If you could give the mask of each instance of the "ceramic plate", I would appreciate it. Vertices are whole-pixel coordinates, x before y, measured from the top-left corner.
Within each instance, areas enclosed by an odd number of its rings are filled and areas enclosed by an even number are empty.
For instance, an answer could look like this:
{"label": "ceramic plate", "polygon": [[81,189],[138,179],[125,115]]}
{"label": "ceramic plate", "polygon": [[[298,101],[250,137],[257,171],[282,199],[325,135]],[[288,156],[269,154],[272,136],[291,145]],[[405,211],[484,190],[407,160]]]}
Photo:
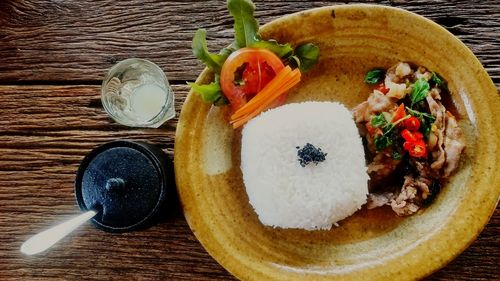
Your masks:
{"label": "ceramic plate", "polygon": [[[405,280],[423,277],[444,266],[468,246],[483,228],[496,206],[500,193],[499,114],[500,102],[496,88],[480,63],[469,49],[449,32],[425,18],[403,10],[383,6],[361,5],[344,5],[309,10],[280,18],[262,27],[262,36],[297,45],[304,42],[314,42],[321,50],[319,62],[312,70],[304,75],[300,85],[293,89],[287,102],[314,100],[343,102],[349,109],[366,99],[371,90],[363,81],[364,73],[374,67],[388,67],[399,61],[409,61],[440,73],[449,83],[453,102],[461,118],[460,125],[467,135],[467,147],[457,172],[445,186],[432,206],[411,217],[404,218],[396,217],[389,209],[363,210],[340,222],[340,226],[329,231],[313,231],[274,229],[262,225],[248,202],[240,169],[240,152],[241,130],[233,131],[224,118],[227,108],[213,107],[205,103],[195,94],[189,93],[182,110],[177,129],[175,147],[175,168],[178,191],[187,221],[196,236],[209,253],[227,270],[242,280]],[[211,73],[205,70],[196,81],[206,83],[212,79]]]}

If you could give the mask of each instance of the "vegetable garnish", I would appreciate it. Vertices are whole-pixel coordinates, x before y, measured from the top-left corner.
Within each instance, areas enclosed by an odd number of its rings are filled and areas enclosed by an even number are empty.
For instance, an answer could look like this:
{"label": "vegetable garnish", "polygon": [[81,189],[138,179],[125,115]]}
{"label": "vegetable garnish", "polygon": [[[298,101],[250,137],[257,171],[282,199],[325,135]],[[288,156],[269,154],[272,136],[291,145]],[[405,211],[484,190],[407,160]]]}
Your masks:
{"label": "vegetable garnish", "polygon": [[381,83],[378,87],[377,90],[384,94],[384,95],[388,93],[391,90],[387,88],[386,88],[384,84],[385,83]]}
{"label": "vegetable garnish", "polygon": [[[222,90],[232,106],[233,111],[237,110],[246,103],[247,99],[261,91],[264,86],[275,77],[277,73],[285,67],[280,58],[270,51],[266,49],[247,48],[243,48],[234,52],[228,57],[221,70],[220,83]],[[242,72],[240,82],[236,81],[236,75],[239,68],[244,67],[246,69]]]}
{"label": "vegetable garnish", "polygon": [[420,127],[426,137],[428,136],[431,130],[432,125],[436,119],[434,116],[428,113],[425,113],[414,110],[408,107],[406,107],[407,110],[409,114],[419,119],[420,123]]}
{"label": "vegetable garnish", "polygon": [[408,130],[413,131],[417,131],[420,127],[420,123],[419,119],[413,116],[411,116],[411,117],[404,121],[403,124]]}
{"label": "vegetable garnish", "polygon": [[431,81],[433,82],[438,86],[443,88],[444,89],[448,90],[446,83],[443,80],[437,73],[433,72],[432,71]]}
{"label": "vegetable garnish", "polygon": [[375,147],[377,151],[383,150],[388,147],[392,145],[394,143],[393,138],[394,133],[393,132],[394,128],[399,124],[412,116],[408,115],[407,115],[403,117],[394,122],[388,122],[382,129],[383,134],[375,137],[374,140]]}
{"label": "vegetable garnish", "polygon": [[[209,52],[206,41],[206,30],[200,29],[196,32],[192,42],[193,54],[207,66],[214,74],[214,81],[206,85],[201,85],[194,83],[188,83],[194,92],[199,94],[205,102],[210,102],[216,105],[221,105],[229,102],[234,113],[263,90],[277,75],[287,65],[300,69],[293,73],[295,78],[299,70],[303,72],[309,70],[317,61],[319,54],[319,48],[310,42],[298,46],[294,49],[291,44],[281,44],[274,40],[263,40],[259,33],[259,25],[254,16],[255,5],[249,0],[227,0],[227,6],[229,12],[234,19],[234,42],[217,54]],[[279,97],[272,106],[283,104],[286,98],[285,92],[281,91]],[[290,85],[274,85],[273,88],[290,89]],[[294,81],[293,85],[300,80],[300,72],[299,77],[284,82]],[[233,124],[240,124],[239,120]]]}
{"label": "vegetable garnish", "polygon": [[429,91],[430,87],[429,83],[423,78],[419,78],[414,84],[410,95],[411,103],[411,107],[417,103],[425,99]]}
{"label": "vegetable garnish", "polygon": [[404,129],[401,133],[402,136],[406,141],[411,142],[415,142],[419,140],[423,139],[423,135],[419,132],[418,131],[414,132],[411,131],[407,129]]}
{"label": "vegetable garnish", "polygon": [[410,142],[408,141],[403,144],[403,148],[409,152],[410,156],[417,158],[423,157],[427,156],[427,151],[425,142],[421,139],[414,142]]}
{"label": "vegetable garnish", "polygon": [[311,43],[307,43],[302,45],[301,45],[296,48],[294,53],[295,55],[290,57],[293,58],[295,62],[298,62],[298,66],[301,72],[306,72],[316,64],[318,56],[319,56],[319,48],[315,45]]}
{"label": "vegetable garnish", "polygon": [[391,122],[396,122],[401,119],[405,117],[406,116],[405,107],[403,103],[402,102],[394,113],[393,117],[392,118]]}
{"label": "vegetable garnish", "polygon": [[369,71],[368,71],[364,79],[365,83],[370,84],[375,84],[382,80],[385,74],[385,70],[381,69],[373,69]]}
{"label": "vegetable garnish", "polygon": [[244,124],[249,120],[268,108],[274,101],[295,85],[300,82],[301,72],[297,69],[291,70],[290,66],[287,66],[279,72],[274,79],[265,86],[256,96],[234,113],[231,117],[231,123],[233,128],[237,128]]}
{"label": "vegetable garnish", "polygon": [[382,113],[379,114],[375,116],[371,119],[371,126],[375,128],[381,127],[387,124],[387,121]]}

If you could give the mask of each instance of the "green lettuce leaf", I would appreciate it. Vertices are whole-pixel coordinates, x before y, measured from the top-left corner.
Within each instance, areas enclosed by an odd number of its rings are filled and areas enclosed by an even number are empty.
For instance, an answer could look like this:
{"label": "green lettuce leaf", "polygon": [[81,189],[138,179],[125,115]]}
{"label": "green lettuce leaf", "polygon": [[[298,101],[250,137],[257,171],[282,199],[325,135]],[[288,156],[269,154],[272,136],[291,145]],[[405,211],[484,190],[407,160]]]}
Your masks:
{"label": "green lettuce leaf", "polygon": [[198,29],[195,34],[192,43],[192,48],[194,56],[200,60],[208,67],[217,73],[220,73],[221,68],[225,60],[230,53],[226,54],[226,53],[217,54],[209,53],[206,40],[206,29]]}
{"label": "green lettuce leaf", "polygon": [[227,3],[228,9],[230,13],[234,19],[234,32],[236,44],[238,48],[241,48],[253,45],[258,39],[258,35],[259,25],[254,17],[255,5],[251,1],[247,0],[228,0]]}
{"label": "green lettuce leaf", "polygon": [[299,46],[294,50],[294,54],[298,59],[300,62],[299,66],[298,66],[301,72],[307,72],[311,67],[315,65],[318,59],[319,55],[319,48],[315,45],[311,43],[307,43]]}
{"label": "green lettuce leaf", "polygon": [[260,40],[255,42],[249,47],[258,48],[263,48],[267,49],[271,51],[281,58],[293,52],[293,48],[292,47],[289,43],[285,44],[281,44],[279,43],[275,40],[261,41]]}
{"label": "green lettuce leaf", "polygon": [[195,83],[190,82],[186,83],[191,87],[194,92],[200,95],[205,102],[215,103],[223,97],[222,91],[220,87],[219,81],[216,81],[209,84],[200,85]]}

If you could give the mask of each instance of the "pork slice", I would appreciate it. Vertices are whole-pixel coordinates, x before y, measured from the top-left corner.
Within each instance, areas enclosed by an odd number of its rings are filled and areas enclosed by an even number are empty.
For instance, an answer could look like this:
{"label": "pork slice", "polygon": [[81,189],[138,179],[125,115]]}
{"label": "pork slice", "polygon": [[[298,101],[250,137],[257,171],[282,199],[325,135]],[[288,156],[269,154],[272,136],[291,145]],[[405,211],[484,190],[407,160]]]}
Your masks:
{"label": "pork slice", "polygon": [[372,209],[384,206],[385,205],[390,205],[391,200],[394,199],[394,193],[385,192],[383,193],[372,193],[368,194],[367,203],[367,209]]}
{"label": "pork slice", "polygon": [[367,100],[363,102],[357,106],[353,109],[353,115],[356,123],[362,122],[366,122],[370,121],[371,115],[381,113],[379,112],[388,111],[398,106],[390,98],[386,96],[378,90],[374,90],[370,95]]}
{"label": "pork slice", "polygon": [[400,192],[394,199],[392,199],[390,204],[392,209],[396,214],[400,216],[404,216],[411,215],[418,211],[422,204],[424,198],[425,200],[430,193],[429,185],[432,183],[429,179],[422,177],[415,178],[411,176],[405,176],[405,180]]}
{"label": "pork slice", "polygon": [[354,107],[353,112],[354,119],[356,123],[366,122],[370,120],[371,111],[369,106],[368,101],[365,101]]}
{"label": "pork slice", "polygon": [[433,125],[433,129],[430,133],[435,135],[437,139],[437,145],[434,146],[433,151],[431,151],[433,161],[430,166],[432,170],[438,171],[442,168],[445,162],[445,152],[443,147],[444,143],[445,117],[446,108],[439,102],[435,100],[431,95],[427,95],[426,100],[429,106],[430,112],[436,119]]}
{"label": "pork slice", "polygon": [[420,176],[426,178],[431,178],[434,174],[429,165],[427,162],[427,161],[414,158],[411,158],[410,161],[411,165],[415,168]]}
{"label": "pork slice", "polygon": [[417,193],[417,188],[412,185],[407,185],[405,184],[402,189],[400,193],[395,198],[391,200],[391,208],[397,215],[402,216],[412,215],[414,213],[420,208],[414,201],[416,197]]}
{"label": "pork slice", "polygon": [[401,160],[394,159],[389,155],[385,153],[377,153],[377,154],[369,164],[368,163],[367,171],[372,179],[373,180],[379,180],[389,175],[396,170]]}
{"label": "pork slice", "polygon": [[405,62],[399,62],[396,66],[395,70],[394,71],[396,75],[403,78],[411,74],[412,74],[412,70],[409,64]]}
{"label": "pork slice", "polygon": [[461,154],[465,147],[465,139],[464,135],[455,118],[450,112],[446,112],[446,128],[445,133],[444,148],[446,159],[443,172],[443,177],[449,177],[451,174],[458,166]]}
{"label": "pork slice", "polygon": [[373,113],[379,113],[383,111],[388,111],[398,106],[388,97],[379,91],[375,90],[369,97],[367,101]]}
{"label": "pork slice", "polygon": [[429,92],[429,95],[435,100],[441,100],[441,95],[440,97],[441,89],[437,87],[433,87]]}

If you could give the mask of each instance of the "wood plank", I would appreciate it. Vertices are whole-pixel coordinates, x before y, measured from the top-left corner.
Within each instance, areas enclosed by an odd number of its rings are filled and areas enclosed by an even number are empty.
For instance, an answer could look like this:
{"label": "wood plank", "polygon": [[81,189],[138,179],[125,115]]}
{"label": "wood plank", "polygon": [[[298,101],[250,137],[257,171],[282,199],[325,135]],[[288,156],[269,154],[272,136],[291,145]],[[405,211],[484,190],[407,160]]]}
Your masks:
{"label": "wood plank", "polygon": [[[21,243],[31,235],[79,212],[74,197],[74,179],[79,162],[93,147],[115,139],[126,139],[145,140],[160,145],[172,159],[176,118],[159,129],[129,129],[108,119],[100,103],[100,86],[36,86],[12,87],[2,86],[0,90],[0,116],[4,117],[0,122],[0,244],[4,245],[0,257],[0,280],[7,280],[221,280],[228,280],[232,277],[207,254],[195,238],[184,219],[175,194],[175,185],[171,185],[168,203],[160,218],[160,223],[144,231],[121,234],[104,233],[88,224],[78,230],[62,243],[41,256],[29,257],[22,255],[19,250]],[[174,86],[174,91],[178,93],[176,100],[177,113],[187,93],[187,86]]]}
{"label": "wood plank", "polygon": [[[225,1],[160,1],[148,0],[139,5],[133,0],[115,1],[107,0],[103,1],[75,0],[61,1],[39,0],[0,1],[0,82],[7,83],[18,81],[98,81],[115,62],[130,57],[147,58],[159,64],[173,81],[194,80],[203,67],[194,58],[191,52],[190,43],[195,30],[200,27],[208,29],[209,43],[211,50],[218,50],[232,41],[232,21],[225,8]],[[290,0],[269,1],[257,0],[257,16],[262,24],[280,16],[310,8],[336,4],[364,2],[383,4],[403,8],[427,17],[439,23],[461,39],[479,58],[496,83],[500,85],[500,41],[498,37],[500,26],[500,2],[496,0],[478,1],[459,1],[403,0],[395,1],[383,0],[338,2],[334,1],[312,1]]]}
{"label": "wood plank", "polygon": [[[21,255],[19,248],[22,242],[32,234],[78,212],[73,193],[74,176],[81,160],[95,146],[119,138],[145,140],[158,144],[172,157],[174,132],[177,120],[173,120],[159,129],[131,129],[116,124],[107,118],[100,103],[98,86],[0,86],[0,124],[0,242],[3,246],[0,257],[0,280],[214,280],[235,280],[208,255],[193,235],[184,219],[172,188],[169,203],[158,224],[144,231],[121,234],[108,234],[86,225],[56,247],[42,256],[28,257]],[[500,208],[497,208],[487,227],[473,244],[465,252],[443,269],[427,279],[431,280],[495,280],[500,260]],[[174,86],[176,97],[176,106],[178,113],[187,93],[187,86]]]}

